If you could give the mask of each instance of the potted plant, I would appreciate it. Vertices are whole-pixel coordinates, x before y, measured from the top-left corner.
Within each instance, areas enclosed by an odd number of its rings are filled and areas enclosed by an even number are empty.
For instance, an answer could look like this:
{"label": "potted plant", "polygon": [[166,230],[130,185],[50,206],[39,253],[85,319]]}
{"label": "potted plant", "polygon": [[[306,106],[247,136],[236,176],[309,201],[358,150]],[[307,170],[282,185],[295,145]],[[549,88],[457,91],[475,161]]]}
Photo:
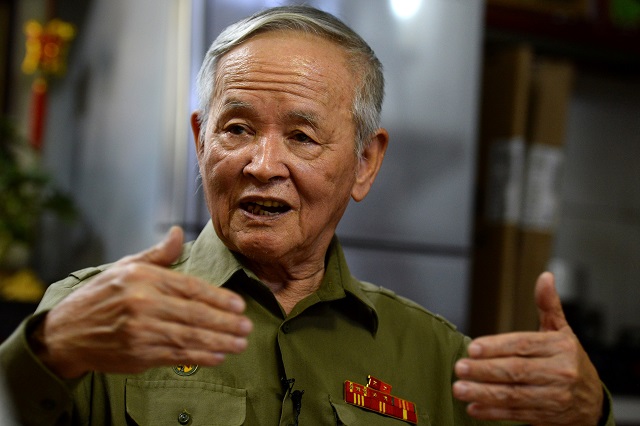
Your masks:
{"label": "potted plant", "polygon": [[30,254],[37,240],[40,221],[43,214],[50,212],[64,219],[72,219],[76,213],[71,199],[53,186],[51,178],[41,167],[38,153],[19,135],[11,121],[5,118],[0,118],[0,298],[21,298],[21,288],[23,293],[33,295],[33,291],[26,288],[34,285],[35,275],[28,267]]}

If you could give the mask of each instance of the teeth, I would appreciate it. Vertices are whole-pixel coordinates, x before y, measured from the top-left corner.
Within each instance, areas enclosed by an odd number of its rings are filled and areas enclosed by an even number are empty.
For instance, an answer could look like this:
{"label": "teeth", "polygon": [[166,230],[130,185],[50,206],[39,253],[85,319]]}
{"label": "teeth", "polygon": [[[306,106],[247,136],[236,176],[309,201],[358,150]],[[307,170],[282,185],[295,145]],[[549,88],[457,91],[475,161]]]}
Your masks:
{"label": "teeth", "polygon": [[284,204],[274,201],[268,200],[266,201],[258,201],[254,203],[265,207],[284,207]]}
{"label": "teeth", "polygon": [[[274,216],[282,212],[274,211],[270,211],[265,208],[277,209],[287,206],[282,203],[274,201],[268,200],[266,201],[257,201],[252,204],[249,204],[246,208],[249,212],[255,215],[266,216]],[[264,207],[265,209],[261,208]]]}
{"label": "teeth", "polygon": [[270,212],[265,210],[261,210],[261,208],[258,212],[254,212],[254,214],[257,214],[261,216],[273,216],[279,213],[274,212]]}
{"label": "teeth", "polygon": [[259,206],[256,206],[252,207],[248,210],[253,214],[263,216],[272,216],[278,214],[275,212],[270,212],[266,210],[261,209]]}

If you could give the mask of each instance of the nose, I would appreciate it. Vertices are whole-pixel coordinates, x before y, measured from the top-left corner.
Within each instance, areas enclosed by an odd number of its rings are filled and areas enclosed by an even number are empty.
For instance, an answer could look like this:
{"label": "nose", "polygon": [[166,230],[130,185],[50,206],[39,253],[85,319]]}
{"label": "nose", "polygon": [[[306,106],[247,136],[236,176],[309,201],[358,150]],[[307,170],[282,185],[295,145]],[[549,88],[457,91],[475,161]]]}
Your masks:
{"label": "nose", "polygon": [[275,135],[265,135],[259,137],[256,142],[252,157],[243,169],[244,175],[252,176],[261,182],[266,183],[281,178],[287,178],[289,175],[289,170],[286,164],[286,148],[283,139]]}

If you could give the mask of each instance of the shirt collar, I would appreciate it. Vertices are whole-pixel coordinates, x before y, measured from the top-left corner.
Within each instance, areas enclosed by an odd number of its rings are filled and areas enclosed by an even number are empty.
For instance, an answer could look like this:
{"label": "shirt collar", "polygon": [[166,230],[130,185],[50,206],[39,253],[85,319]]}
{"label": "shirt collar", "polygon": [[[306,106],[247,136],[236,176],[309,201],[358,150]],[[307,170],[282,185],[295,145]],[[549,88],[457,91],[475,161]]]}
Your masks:
{"label": "shirt collar", "polygon": [[214,229],[211,221],[209,221],[199,235],[196,240],[186,246],[181,259],[182,265],[182,269],[189,275],[195,276],[213,284],[217,286],[223,286],[237,272],[243,269],[242,265],[231,251],[227,249],[223,242],[219,239]]}
{"label": "shirt collar", "polygon": [[[321,301],[325,302],[346,299],[345,303],[338,304],[350,310],[350,315],[355,315],[373,333],[377,332],[378,316],[374,305],[361,288],[358,281],[351,275],[341,246],[336,235],[331,242],[327,252],[325,273],[321,286],[314,294],[299,302],[289,316],[298,315],[310,306]],[[236,255],[226,247],[216,233],[210,220],[195,241],[186,245],[182,256],[178,263],[177,267],[186,273],[197,277],[218,286],[224,286],[238,271],[243,270],[248,277],[256,278],[252,271],[244,267]]]}

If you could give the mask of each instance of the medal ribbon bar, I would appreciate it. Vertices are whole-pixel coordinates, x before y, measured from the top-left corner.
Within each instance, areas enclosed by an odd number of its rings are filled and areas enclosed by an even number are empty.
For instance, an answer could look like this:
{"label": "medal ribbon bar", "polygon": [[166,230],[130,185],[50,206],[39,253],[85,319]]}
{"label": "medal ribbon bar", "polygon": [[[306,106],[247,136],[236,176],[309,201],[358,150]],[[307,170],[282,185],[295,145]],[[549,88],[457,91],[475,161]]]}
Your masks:
{"label": "medal ribbon bar", "polygon": [[[415,404],[411,402],[391,395],[373,387],[361,385],[347,380],[344,385],[344,398],[347,403],[380,413],[384,415],[400,419],[413,424],[417,424],[417,416]],[[392,388],[387,385],[389,389]]]}

